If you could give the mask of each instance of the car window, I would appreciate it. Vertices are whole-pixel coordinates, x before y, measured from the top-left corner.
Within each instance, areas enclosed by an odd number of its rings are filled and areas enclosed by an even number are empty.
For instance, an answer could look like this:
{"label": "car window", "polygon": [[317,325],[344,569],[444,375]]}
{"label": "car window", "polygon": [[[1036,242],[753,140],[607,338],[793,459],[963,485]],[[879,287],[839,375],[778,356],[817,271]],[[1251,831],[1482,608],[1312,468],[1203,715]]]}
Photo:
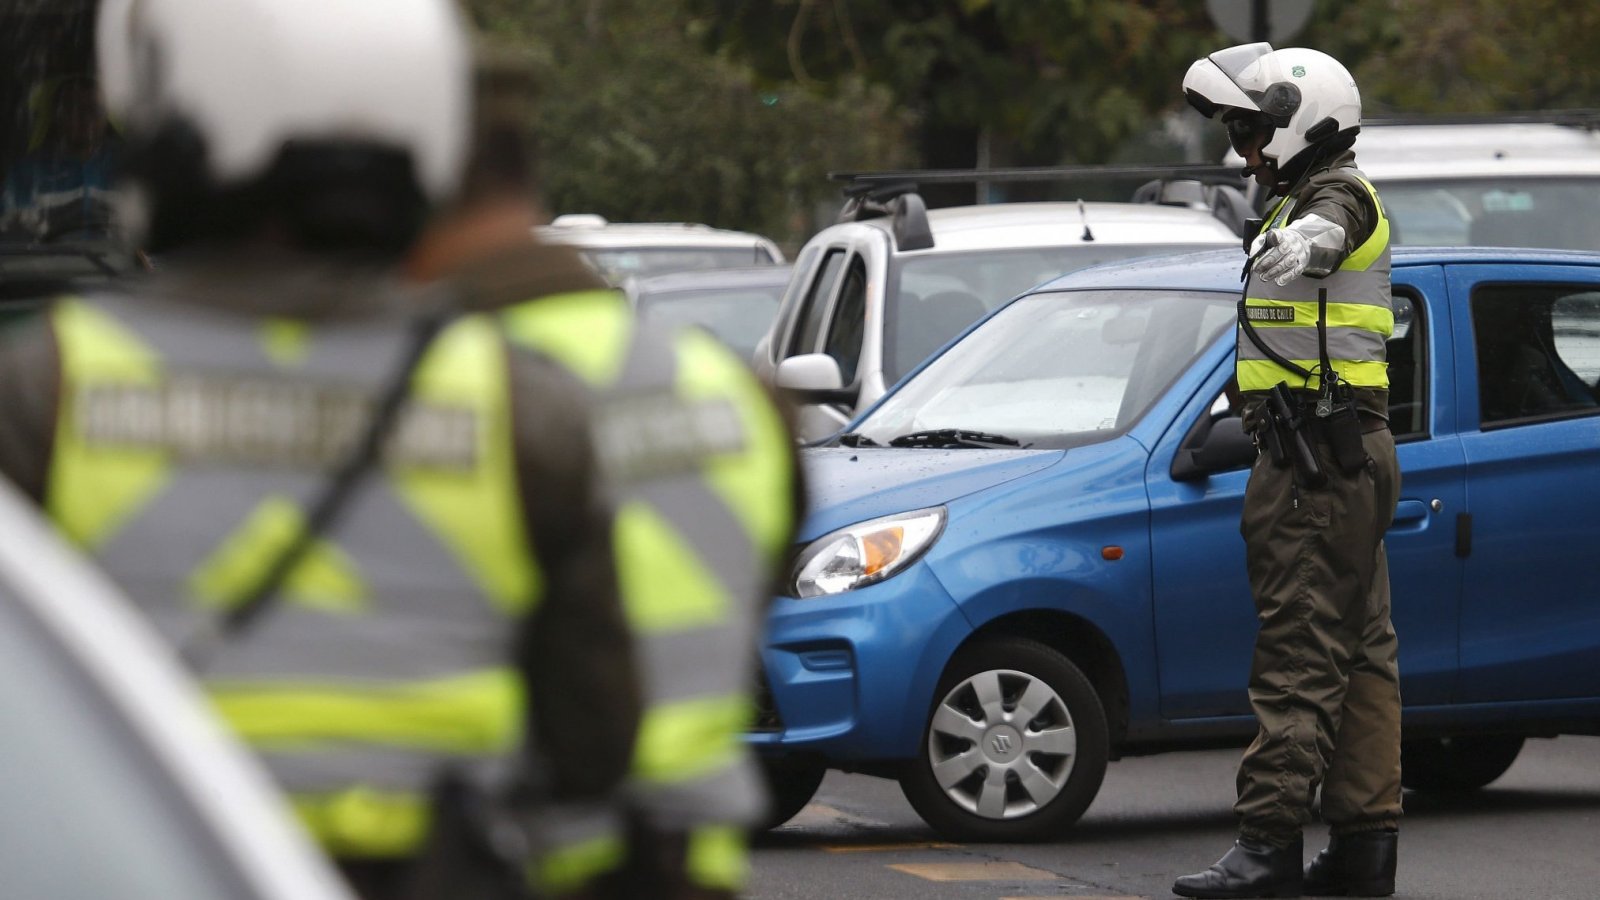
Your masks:
{"label": "car window", "polygon": [[1473,291],[1471,307],[1479,382],[1480,420],[1483,426],[1504,426],[1600,412],[1600,295],[1592,287],[1525,285],[1483,285]]}
{"label": "car window", "polygon": [[0,864],[6,897],[71,898],[117,897],[121,900],[198,900],[254,896],[219,866],[222,855],[136,737],[87,677],[21,608],[0,579],[0,736]]}
{"label": "car window", "polygon": [[1392,434],[1397,441],[1428,434],[1427,400],[1429,396],[1428,385],[1426,326],[1420,304],[1409,293],[1397,292],[1393,295],[1394,331],[1386,344],[1389,384],[1388,407]]}
{"label": "car window", "polygon": [[786,356],[815,352],[822,327],[825,322],[829,303],[834,293],[834,289],[842,272],[846,251],[840,247],[829,251],[823,260],[814,279],[808,289],[798,316],[798,325],[791,339]]}
{"label": "car window", "polygon": [[776,262],[765,248],[760,246],[738,247],[664,247],[586,248],[580,251],[602,275],[614,284],[620,284],[630,277],[644,277],[675,272],[752,266]]}
{"label": "car window", "polygon": [[1004,308],[901,386],[856,427],[857,432],[883,445],[908,432],[952,428],[1009,436],[1034,447],[1064,447],[1104,440],[1133,424],[1206,347],[1210,347],[1235,320],[1235,296],[1215,293],[1155,290],[1045,292],[1024,297]]}
{"label": "car window", "polygon": [[1392,220],[1394,243],[1424,246],[1498,246],[1600,249],[1600,178],[1498,178],[1381,182],[1378,186],[1386,210]]}
{"label": "car window", "polygon": [[850,261],[829,325],[824,351],[839,364],[843,384],[850,385],[855,381],[862,349],[866,312],[866,267],[859,256]]}
{"label": "car window", "polygon": [[641,320],[665,331],[693,325],[707,330],[747,361],[751,356],[757,344],[770,326],[777,308],[781,286],[734,288],[722,290],[690,290],[645,294],[639,298],[638,307]]}
{"label": "car window", "polygon": [[790,280],[782,293],[779,305],[778,318],[773,327],[771,345],[768,349],[771,360],[775,362],[782,358],[785,347],[783,340],[789,333],[802,305],[800,297],[808,284],[806,280],[810,273],[812,264],[820,251],[815,247],[805,247],[792,267]]}

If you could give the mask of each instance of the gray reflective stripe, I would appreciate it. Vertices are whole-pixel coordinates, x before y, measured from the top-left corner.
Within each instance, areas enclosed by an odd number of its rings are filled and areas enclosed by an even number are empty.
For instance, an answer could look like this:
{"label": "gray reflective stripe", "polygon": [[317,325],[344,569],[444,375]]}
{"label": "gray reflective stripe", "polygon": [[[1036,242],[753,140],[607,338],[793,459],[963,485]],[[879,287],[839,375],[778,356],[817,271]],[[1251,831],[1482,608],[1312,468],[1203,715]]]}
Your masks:
{"label": "gray reflective stripe", "polygon": [[[645,702],[652,706],[699,698],[719,698],[747,691],[754,673],[755,639],[754,627],[749,627],[751,616],[736,612],[729,614],[727,623],[712,627],[672,632],[654,632],[638,635],[638,647],[643,658]],[[738,597],[734,604],[744,607]]]}
{"label": "gray reflective stripe", "polygon": [[1330,302],[1378,306],[1389,309],[1392,304],[1389,288],[1389,263],[1386,255],[1366,271],[1336,271],[1322,278],[1298,277],[1281,286],[1251,274],[1247,295],[1251,299],[1266,299],[1296,302],[1317,302],[1319,290],[1325,289]]}
{"label": "gray reflective stripe", "polygon": [[313,747],[285,751],[257,748],[257,753],[280,786],[287,792],[308,794],[327,793],[362,787],[383,792],[426,792],[445,768],[454,765],[476,764],[482,757],[449,754],[370,744],[320,744]]}
{"label": "gray reflective stripe", "polygon": [[758,595],[764,575],[756,546],[741,522],[699,474],[695,473],[655,479],[633,483],[627,498],[645,501],[670,522],[722,584],[733,607],[729,615],[735,614]]}
{"label": "gray reflective stripe", "polygon": [[[753,614],[748,607],[761,593],[765,575],[754,540],[722,498],[706,483],[701,470],[633,480],[619,487],[623,501],[645,502],[676,530],[720,583],[729,599],[728,622],[740,636],[754,628],[740,622]],[[659,336],[640,328],[633,334],[626,361],[614,389],[618,391],[672,391],[676,387],[678,359],[674,350]],[[753,645],[753,632],[750,641],[740,641],[742,649]]]}
{"label": "gray reflective stripe", "polygon": [[663,390],[675,393],[677,362],[673,346],[663,335],[652,330],[638,327],[635,322],[624,362],[616,378],[607,388],[620,393],[635,391]]}
{"label": "gray reflective stripe", "polygon": [[[265,320],[247,320],[237,315],[145,296],[96,295],[90,299],[99,310],[110,315],[149,344],[166,361],[180,368],[196,368],[232,374],[255,373],[281,373],[285,370],[267,356],[257,325]],[[336,380],[357,386],[373,387],[379,384],[403,354],[409,330],[404,320],[374,318],[355,322],[332,320],[318,324],[308,333],[307,356],[292,367],[295,375]]]}
{"label": "gray reflective stripe", "polygon": [[754,825],[766,814],[766,792],[764,782],[753,760],[747,752],[736,762],[690,780],[673,784],[630,782],[627,789],[630,803],[651,824],[668,831],[682,831],[705,825]]}
{"label": "gray reflective stripe", "polygon": [[[1328,352],[1332,360],[1372,361],[1385,359],[1385,341],[1380,334],[1362,328],[1348,327],[1327,328]],[[1256,332],[1270,347],[1282,356],[1292,360],[1319,360],[1320,356],[1318,332],[1314,326],[1257,328]],[[1239,342],[1238,352],[1240,359],[1270,359],[1251,341],[1246,339]]]}
{"label": "gray reflective stripe", "polygon": [[587,804],[557,803],[545,807],[530,823],[530,838],[538,853],[545,853],[607,837],[621,838],[624,828],[621,808],[612,804]]}
{"label": "gray reflective stripe", "polygon": [[[225,644],[207,669],[207,677],[244,681],[289,678],[409,682],[479,671],[505,662],[512,627],[445,544],[406,505],[387,478],[369,478],[322,541],[340,550],[365,591],[357,610],[316,610],[288,595],[248,633]],[[326,476],[320,471],[219,464],[175,464],[161,489],[97,550],[97,560],[172,641],[186,640],[214,610],[201,609],[187,582],[269,497],[290,501],[304,513]],[[272,367],[254,348],[255,340],[240,340],[252,325],[236,317],[224,322],[188,308],[192,323],[162,304],[129,301],[114,312],[120,322],[155,347],[171,349],[170,367],[204,373],[195,360],[212,358],[216,347],[232,347],[240,354],[227,368],[233,374],[257,365],[265,376]],[[323,364],[374,384],[382,380],[398,346],[398,332],[373,342],[348,334],[322,346],[339,357]]]}

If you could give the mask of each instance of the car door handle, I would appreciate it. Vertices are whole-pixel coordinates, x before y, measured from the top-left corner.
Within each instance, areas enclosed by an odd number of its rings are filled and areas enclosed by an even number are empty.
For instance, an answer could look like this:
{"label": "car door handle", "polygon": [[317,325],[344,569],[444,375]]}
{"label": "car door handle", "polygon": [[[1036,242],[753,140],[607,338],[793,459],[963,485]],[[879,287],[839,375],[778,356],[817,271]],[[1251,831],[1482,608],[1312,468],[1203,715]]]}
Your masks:
{"label": "car door handle", "polygon": [[1420,500],[1402,500],[1397,503],[1390,530],[1419,530],[1425,526],[1429,510],[1428,504]]}

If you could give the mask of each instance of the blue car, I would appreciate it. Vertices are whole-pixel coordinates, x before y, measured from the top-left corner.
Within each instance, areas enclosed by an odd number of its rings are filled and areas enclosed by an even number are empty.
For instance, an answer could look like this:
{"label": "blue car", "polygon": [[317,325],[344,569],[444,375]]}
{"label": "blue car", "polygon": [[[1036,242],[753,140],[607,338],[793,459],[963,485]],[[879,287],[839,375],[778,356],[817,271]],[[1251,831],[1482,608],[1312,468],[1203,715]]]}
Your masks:
{"label": "blue car", "polygon": [[[1108,761],[1131,754],[1244,743],[1256,733],[1245,690],[1256,625],[1237,522],[1253,449],[1229,400],[1241,253],[1226,251],[1105,266],[1067,275],[1019,297],[979,322],[833,439],[804,453],[814,502],[784,594],[775,601],[762,648],[767,693],[752,741],[765,757],[781,819],[805,805],[827,767],[894,778],[923,819],[950,838],[1011,841],[1048,837],[1076,821],[1097,794]],[[1405,710],[1404,783],[1414,789],[1472,789],[1508,769],[1526,737],[1600,732],[1600,253],[1409,247],[1393,252],[1396,330],[1389,344],[1392,421],[1404,483],[1388,546]]]}

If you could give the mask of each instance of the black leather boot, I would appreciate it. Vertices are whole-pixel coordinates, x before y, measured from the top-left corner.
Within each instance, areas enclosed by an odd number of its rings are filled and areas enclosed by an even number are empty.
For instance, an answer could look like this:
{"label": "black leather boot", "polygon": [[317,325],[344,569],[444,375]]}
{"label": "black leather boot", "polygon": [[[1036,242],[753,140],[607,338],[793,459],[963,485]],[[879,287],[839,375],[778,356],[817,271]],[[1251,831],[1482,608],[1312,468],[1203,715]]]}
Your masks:
{"label": "black leather boot", "polygon": [[1395,891],[1398,834],[1394,831],[1377,830],[1332,836],[1328,847],[1319,853],[1306,868],[1304,878],[1304,893],[1313,896],[1337,896],[1380,897],[1392,895]]}
{"label": "black leather boot", "polygon": [[1219,861],[1203,872],[1178,878],[1171,889],[1177,895],[1199,898],[1271,898],[1298,897],[1302,895],[1302,874],[1303,844],[1298,839],[1289,847],[1278,848],[1241,837]]}

